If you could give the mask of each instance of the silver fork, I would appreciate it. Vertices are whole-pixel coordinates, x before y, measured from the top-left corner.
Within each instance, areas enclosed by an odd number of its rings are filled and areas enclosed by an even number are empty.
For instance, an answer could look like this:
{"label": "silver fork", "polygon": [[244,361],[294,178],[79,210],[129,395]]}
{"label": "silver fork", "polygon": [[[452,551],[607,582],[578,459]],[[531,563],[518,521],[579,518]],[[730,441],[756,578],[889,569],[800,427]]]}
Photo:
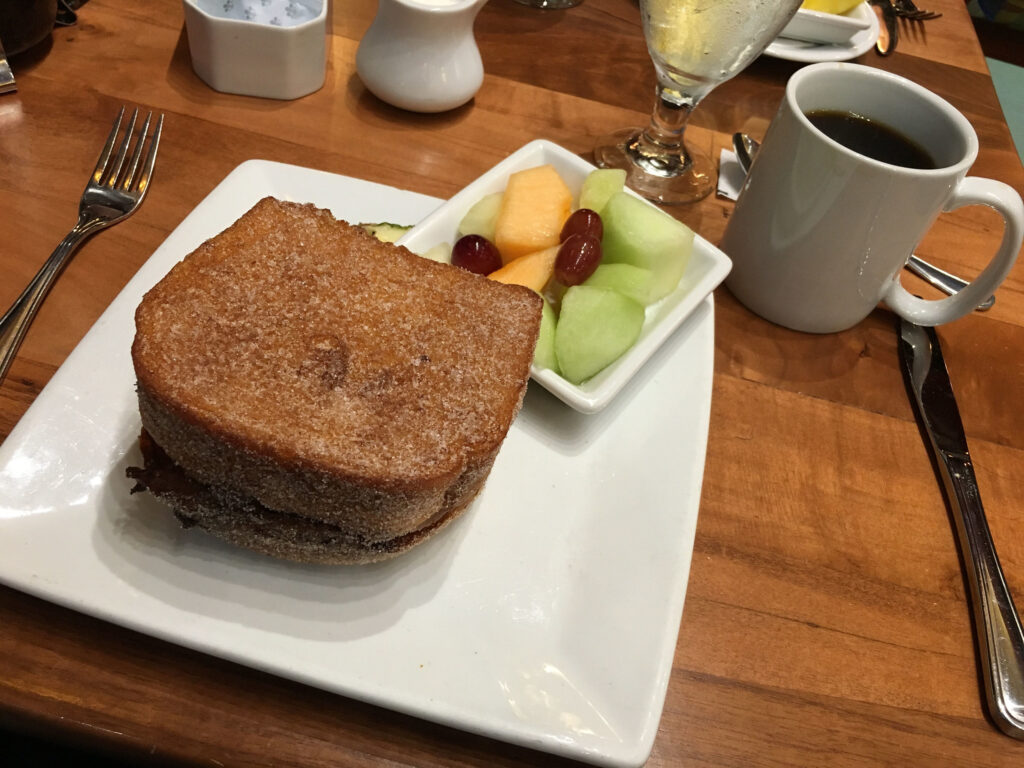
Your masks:
{"label": "silver fork", "polygon": [[941,13],[930,11],[920,9],[912,0],[893,0],[893,5],[896,15],[912,21],[922,21],[936,19],[942,16]]}
{"label": "silver fork", "polygon": [[135,139],[134,147],[129,155],[138,114],[136,107],[119,145],[115,148],[125,111],[122,107],[101,152],[96,166],[80,200],[78,222],[58,246],[16,301],[0,320],[0,384],[5,377],[29,326],[54,282],[75,251],[87,237],[128,217],[141,205],[151,181],[163,123],[163,115],[159,116],[154,130],[148,141],[148,150],[143,158],[152,117],[150,111]]}

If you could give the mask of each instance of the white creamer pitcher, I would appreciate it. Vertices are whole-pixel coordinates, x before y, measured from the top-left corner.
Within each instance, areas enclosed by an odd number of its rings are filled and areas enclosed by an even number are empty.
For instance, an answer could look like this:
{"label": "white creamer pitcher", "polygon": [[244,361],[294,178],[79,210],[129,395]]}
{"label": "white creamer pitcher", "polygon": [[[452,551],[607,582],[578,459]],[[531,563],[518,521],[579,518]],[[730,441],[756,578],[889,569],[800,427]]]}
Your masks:
{"label": "white creamer pitcher", "polygon": [[420,112],[441,112],[462,105],[474,96],[483,81],[483,65],[473,34],[474,18],[487,0],[379,0],[377,15],[361,41],[356,56],[357,72],[368,89],[382,100],[400,108]]}

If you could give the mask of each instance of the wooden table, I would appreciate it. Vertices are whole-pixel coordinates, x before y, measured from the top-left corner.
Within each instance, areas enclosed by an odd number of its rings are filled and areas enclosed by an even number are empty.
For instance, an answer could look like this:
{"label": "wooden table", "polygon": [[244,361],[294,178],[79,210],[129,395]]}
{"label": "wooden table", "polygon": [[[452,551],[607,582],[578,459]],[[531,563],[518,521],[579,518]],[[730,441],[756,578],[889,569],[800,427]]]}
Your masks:
{"label": "wooden table", "polygon": [[[716,371],[706,472],[691,577],[663,719],[649,766],[727,766],[1024,765],[1024,745],[999,734],[984,717],[964,584],[944,501],[910,409],[898,368],[892,316],[881,309],[847,333],[807,336],[774,326],[749,313],[723,288],[716,292]],[[152,195],[134,219],[88,241],[49,296],[0,392],[0,433],[5,436],[108,303],[174,227],[237,163],[264,158],[360,177],[445,198],[531,138],[546,137],[586,156],[598,135],[644,120],[652,100],[653,77],[634,1],[588,0],[569,12],[538,12],[505,0],[491,0],[475,25],[488,76],[474,103],[446,114],[422,117],[387,107],[366,92],[354,72],[354,51],[376,8],[369,0],[334,3],[327,81],[322,91],[295,102],[274,102],[214,93],[191,70],[180,2],[95,1],[81,8],[78,26],[55,30],[51,44],[14,61],[20,91],[0,98],[0,304],[6,308],[72,223],[75,203],[114,113],[122,103],[139,103],[168,113]],[[123,630],[10,590],[0,589],[0,726],[154,761],[208,765],[533,766],[565,762],[304,687]],[[1024,607],[1024,289],[1018,268],[999,293],[996,307],[940,329],[991,524],[1010,586]],[[969,116],[983,147],[973,171],[1024,189],[1024,177],[962,0],[930,0],[943,18],[905,31],[899,53],[884,60],[870,51],[860,61],[905,75],[937,91]],[[762,135],[795,64],[764,58],[709,96],[695,115],[690,139],[717,153],[736,129]],[[953,272],[975,275],[999,239],[998,219],[985,209],[968,209],[943,217],[917,252]],[[733,204],[713,198],[672,212],[716,243]]]}

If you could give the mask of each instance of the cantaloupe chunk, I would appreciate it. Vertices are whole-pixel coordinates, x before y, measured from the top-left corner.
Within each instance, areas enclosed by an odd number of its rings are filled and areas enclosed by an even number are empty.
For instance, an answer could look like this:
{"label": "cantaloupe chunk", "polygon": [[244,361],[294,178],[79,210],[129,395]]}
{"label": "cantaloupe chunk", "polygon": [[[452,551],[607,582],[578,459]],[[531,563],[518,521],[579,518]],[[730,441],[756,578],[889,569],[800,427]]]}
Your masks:
{"label": "cantaloupe chunk", "polygon": [[521,257],[558,244],[562,227],[570,212],[572,201],[572,195],[568,187],[551,165],[543,165],[514,173],[510,177],[504,194],[495,227],[495,243],[502,257],[503,263],[507,264]]}
{"label": "cantaloupe chunk", "polygon": [[559,247],[557,244],[548,248],[522,256],[508,263],[504,266],[488,275],[489,278],[503,283],[523,285],[535,291],[541,292],[552,276]]}

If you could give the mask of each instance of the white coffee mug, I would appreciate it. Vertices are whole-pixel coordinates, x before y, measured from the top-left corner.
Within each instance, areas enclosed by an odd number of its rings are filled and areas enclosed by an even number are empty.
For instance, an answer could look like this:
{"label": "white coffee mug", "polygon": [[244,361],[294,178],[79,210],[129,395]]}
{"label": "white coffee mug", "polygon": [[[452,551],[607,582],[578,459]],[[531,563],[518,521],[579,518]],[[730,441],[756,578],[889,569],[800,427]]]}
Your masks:
{"label": "white coffee mug", "polygon": [[[875,68],[845,63],[826,63],[804,67],[790,78],[781,104],[742,189],[720,248],[734,260],[726,285],[743,304],[766,319],[795,330],[823,333],[848,329],[863,320],[881,301],[899,315],[920,325],[936,325],[960,318],[993,293],[1012,267],[1024,237],[1024,204],[1014,188],[1000,182],[965,175],[977,156],[978,138],[967,119],[942,98],[909,80]],[[939,213],[968,205],[990,205],[1005,219],[1002,243],[982,273],[954,297],[928,301],[911,295],[899,284],[900,271]],[[937,167],[920,170],[880,162],[853,151],[823,134],[805,114],[817,110],[849,112],[886,125],[926,150]]]}

